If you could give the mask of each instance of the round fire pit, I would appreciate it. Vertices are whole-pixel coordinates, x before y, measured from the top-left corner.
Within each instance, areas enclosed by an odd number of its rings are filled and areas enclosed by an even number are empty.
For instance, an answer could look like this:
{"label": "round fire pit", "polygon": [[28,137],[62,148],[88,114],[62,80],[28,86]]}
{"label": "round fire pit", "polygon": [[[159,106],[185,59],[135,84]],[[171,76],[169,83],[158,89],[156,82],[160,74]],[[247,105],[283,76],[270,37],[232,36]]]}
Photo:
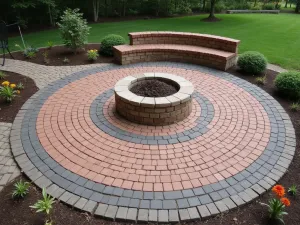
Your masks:
{"label": "round fire pit", "polygon": [[181,77],[175,75],[163,73],[145,73],[126,77],[116,83],[115,88],[115,93],[116,111],[122,116],[128,120],[136,123],[155,126],[160,125],[168,125],[182,120],[189,116],[192,110],[192,96],[194,89],[192,83]]}

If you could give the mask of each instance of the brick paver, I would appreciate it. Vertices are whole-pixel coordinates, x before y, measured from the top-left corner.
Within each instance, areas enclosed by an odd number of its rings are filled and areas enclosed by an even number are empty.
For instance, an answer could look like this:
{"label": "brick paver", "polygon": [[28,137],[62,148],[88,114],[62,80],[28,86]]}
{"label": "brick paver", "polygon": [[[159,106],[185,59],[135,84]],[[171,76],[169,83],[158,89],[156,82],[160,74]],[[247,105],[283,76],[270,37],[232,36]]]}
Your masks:
{"label": "brick paver", "polygon": [[10,133],[12,125],[11,123],[5,123],[1,122],[0,125],[0,192],[6,184],[20,175],[20,172],[13,158],[10,147],[9,138]]}
{"label": "brick paver", "polygon": [[[226,73],[204,67],[174,63],[144,63],[128,66],[119,66],[111,65],[80,72],[59,80],[36,94],[26,103],[14,122],[11,137],[12,150],[16,160],[24,172],[40,187],[48,187],[52,195],[69,204],[86,211],[112,219],[146,221],[167,221],[190,220],[202,217],[207,217],[223,212],[252,200],[275,184],[288,168],[294,154],[296,142],[293,126],[287,114],[277,101],[259,88],[245,81]],[[112,86],[123,77],[148,71],[168,73],[181,76],[193,83],[196,92],[193,101],[193,110],[191,123],[179,123],[173,125],[153,128],[120,120],[113,107]]]}
{"label": "brick paver", "polygon": [[[75,72],[81,71],[87,69],[104,66],[107,64],[96,64],[76,66],[45,66],[18,60],[6,59],[6,63],[5,66],[1,67],[0,70],[8,71],[18,73],[27,76],[31,78],[35,81],[37,86],[41,89],[57,79],[63,78]],[[12,155],[11,150],[9,139],[10,132],[12,125],[11,123],[0,123],[0,192],[6,184],[14,179],[20,175],[20,170],[14,160]]]}

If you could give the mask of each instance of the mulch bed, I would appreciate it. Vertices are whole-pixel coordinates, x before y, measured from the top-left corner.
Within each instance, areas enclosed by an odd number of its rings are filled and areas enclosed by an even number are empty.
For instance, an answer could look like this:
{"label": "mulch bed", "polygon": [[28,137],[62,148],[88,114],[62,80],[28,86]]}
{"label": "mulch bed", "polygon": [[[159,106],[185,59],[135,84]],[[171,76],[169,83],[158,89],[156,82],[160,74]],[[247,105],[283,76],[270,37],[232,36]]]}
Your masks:
{"label": "mulch bed", "polygon": [[[113,57],[107,57],[100,55],[96,61],[92,62],[87,59],[87,50],[95,49],[98,50],[100,49],[100,44],[88,44],[83,47],[85,48],[80,50],[75,54],[69,49],[63,46],[55,46],[50,49],[42,48],[36,53],[36,57],[32,59],[29,59],[25,58],[21,51],[16,52],[12,53],[12,54],[15,59],[34,63],[43,65],[52,66],[62,66],[79,65],[83,65],[95,63],[112,63],[114,59]],[[47,49],[48,54],[49,64],[45,63],[44,57],[43,54]],[[66,63],[63,62],[66,57],[69,61],[70,62]],[[9,54],[7,57],[10,58]]]}
{"label": "mulch bed", "polygon": [[[0,98],[0,122],[7,122],[12,123],[18,112],[22,106],[34,93],[38,91],[38,88],[35,83],[31,78],[18,74],[10,72],[3,72],[7,75],[9,75],[4,79],[12,83],[13,83],[17,84],[21,82],[24,86],[24,89],[19,91],[21,91],[21,94],[16,97],[11,103],[7,103],[3,98]],[[5,80],[0,80],[0,85],[3,81]]]}
{"label": "mulch bed", "polygon": [[[43,225],[43,216],[40,214],[35,214],[33,210],[28,207],[33,204],[41,197],[41,192],[34,187],[32,187],[29,195],[23,200],[16,201],[11,199],[11,192],[13,188],[13,184],[8,184],[0,193],[0,225],[21,225]],[[190,222],[187,224],[200,225],[206,224],[209,225],[275,225],[278,223],[270,222],[268,219],[267,207],[260,205],[260,202],[267,203],[272,196],[271,192],[267,192],[255,201],[249,204],[233,210],[229,212],[210,219],[205,221],[198,221]],[[284,185],[286,188],[296,183],[299,187],[300,173],[300,145],[299,141],[300,131],[300,113],[291,111],[289,107],[292,102],[277,95],[273,85],[273,81],[277,73],[271,71],[267,71],[266,74],[267,77],[265,86],[259,86],[273,96],[285,109],[290,116],[295,128],[297,137],[297,144],[296,153],[293,161],[289,168],[288,173],[280,180],[280,184]],[[54,207],[53,218],[55,225],[84,225],[88,224],[93,225],[112,225],[127,224],[129,223],[113,222],[90,216],[88,214],[73,210],[69,207],[61,203],[56,202]],[[289,197],[292,205],[285,210],[290,214],[284,217],[286,225],[300,225],[300,204],[299,197],[295,198]],[[255,77],[250,75],[245,75],[234,69],[229,71],[229,72],[252,83],[255,83]],[[26,179],[24,175],[21,179]]]}
{"label": "mulch bed", "polygon": [[173,85],[162,80],[150,79],[152,80],[147,80],[138,82],[137,84],[132,87],[130,91],[134,93],[139,96],[150,97],[164,97],[169,96],[174,94],[178,91],[176,87]]}

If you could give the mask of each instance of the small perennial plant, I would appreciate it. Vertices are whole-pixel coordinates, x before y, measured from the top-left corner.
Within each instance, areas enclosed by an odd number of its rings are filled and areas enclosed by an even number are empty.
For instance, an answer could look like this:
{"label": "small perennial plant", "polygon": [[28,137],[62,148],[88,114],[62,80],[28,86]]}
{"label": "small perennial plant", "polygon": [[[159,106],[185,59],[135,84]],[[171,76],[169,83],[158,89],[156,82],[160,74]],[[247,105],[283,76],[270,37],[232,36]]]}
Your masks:
{"label": "small perennial plant", "polygon": [[88,50],[87,53],[87,57],[89,61],[96,61],[99,56],[98,51],[99,50],[93,49],[92,50]]}
{"label": "small perennial plant", "polygon": [[284,223],[283,216],[288,214],[289,213],[285,212],[285,207],[289,207],[290,205],[291,204],[289,199],[285,197],[284,197],[286,193],[285,188],[281,185],[276,185],[272,188],[272,192],[275,193],[276,197],[271,199],[269,202],[269,204],[266,204],[262,203],[262,205],[268,206],[270,219],[282,221],[280,222]]}
{"label": "small perennial plant", "polygon": [[5,101],[9,103],[13,101],[13,99],[18,95],[16,94],[20,94],[20,91],[16,89],[16,84],[12,84],[8,81],[3,81],[0,87],[0,97],[4,98]]}

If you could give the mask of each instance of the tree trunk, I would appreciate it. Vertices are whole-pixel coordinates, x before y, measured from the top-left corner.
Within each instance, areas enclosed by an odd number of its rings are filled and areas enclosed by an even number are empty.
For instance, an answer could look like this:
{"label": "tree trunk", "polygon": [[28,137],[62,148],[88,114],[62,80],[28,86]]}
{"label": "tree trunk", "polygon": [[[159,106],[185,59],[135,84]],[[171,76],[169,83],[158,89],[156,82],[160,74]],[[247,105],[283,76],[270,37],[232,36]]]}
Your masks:
{"label": "tree trunk", "polygon": [[285,7],[286,9],[288,5],[288,0],[286,0]]}
{"label": "tree trunk", "polygon": [[54,26],[53,18],[52,17],[51,7],[52,6],[48,5],[48,10],[50,21],[51,26]]}
{"label": "tree trunk", "polygon": [[296,11],[296,13],[300,13],[300,0],[297,0],[296,5],[295,13]]}
{"label": "tree trunk", "polygon": [[215,11],[215,6],[216,0],[211,0],[210,14],[208,18],[215,18],[215,13],[214,15]]}
{"label": "tree trunk", "polygon": [[98,20],[99,12],[100,0],[93,0],[93,8],[94,22],[97,22]]}
{"label": "tree trunk", "polygon": [[257,0],[255,0],[254,3],[254,8],[256,6],[257,2]]}
{"label": "tree trunk", "polygon": [[203,4],[202,11],[205,11],[206,5],[206,0],[203,0]]}

